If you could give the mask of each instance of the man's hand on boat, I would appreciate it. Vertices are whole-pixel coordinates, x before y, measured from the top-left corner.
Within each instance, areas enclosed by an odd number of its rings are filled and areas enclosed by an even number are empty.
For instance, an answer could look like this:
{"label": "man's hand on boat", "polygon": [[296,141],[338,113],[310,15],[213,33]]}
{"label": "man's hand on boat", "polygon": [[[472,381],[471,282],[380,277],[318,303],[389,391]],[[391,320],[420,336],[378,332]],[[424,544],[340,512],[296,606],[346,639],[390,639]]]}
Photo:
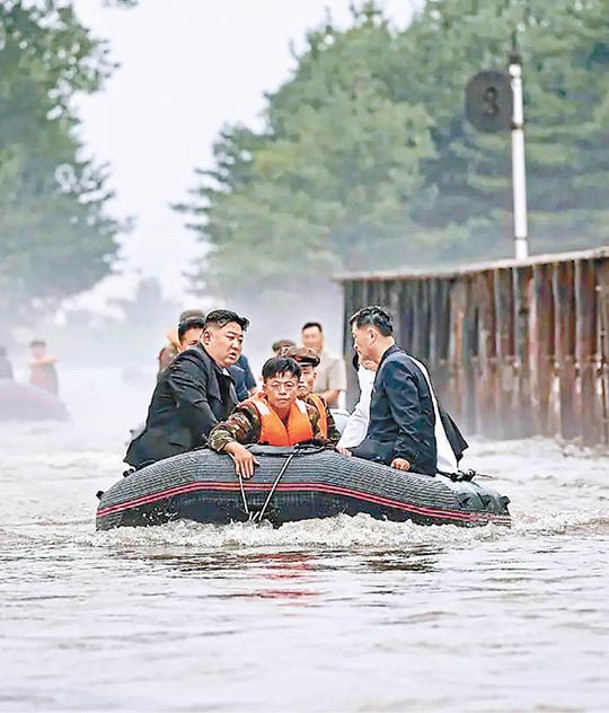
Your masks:
{"label": "man's hand on boat", "polygon": [[231,457],[235,464],[235,469],[237,474],[246,479],[251,478],[254,474],[256,466],[261,465],[256,458],[246,447],[236,441],[231,441],[224,447],[223,452],[227,453]]}
{"label": "man's hand on boat", "polygon": [[[391,462],[390,467],[403,471],[407,471],[410,470],[411,464],[407,459],[401,458],[396,458]],[[351,450],[346,448],[337,446],[335,450],[342,455],[350,457],[353,455]]]}

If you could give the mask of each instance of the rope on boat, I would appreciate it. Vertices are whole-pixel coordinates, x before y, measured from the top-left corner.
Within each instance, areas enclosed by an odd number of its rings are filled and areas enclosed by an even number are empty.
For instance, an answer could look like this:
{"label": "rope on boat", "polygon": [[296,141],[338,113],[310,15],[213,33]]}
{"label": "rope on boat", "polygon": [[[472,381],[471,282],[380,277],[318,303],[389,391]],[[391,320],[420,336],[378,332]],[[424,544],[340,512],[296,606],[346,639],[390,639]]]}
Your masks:
{"label": "rope on boat", "polygon": [[290,455],[289,455],[284,463],[269,492],[261,510],[253,514],[252,520],[257,523],[261,523],[267,508],[280,481],[292,460],[296,454],[296,448]]}
{"label": "rope on boat", "polygon": [[452,482],[469,482],[476,478],[487,480],[494,480],[493,476],[488,474],[478,472],[472,469],[466,471],[458,470],[454,472],[437,471],[438,474],[448,477]]}
{"label": "rope on boat", "polygon": [[243,502],[245,513],[248,517],[248,521],[251,518],[252,514],[249,509],[246,496],[243,480],[241,473],[237,471],[241,494]]}
{"label": "rope on boat", "polygon": [[325,444],[320,445],[314,441],[295,444],[293,450],[288,456],[274,482],[265,501],[261,510],[250,515],[251,520],[259,524],[262,522],[265,513],[279,483],[285,473],[293,458],[297,455],[302,454],[307,451],[310,453],[316,453],[327,449]]}

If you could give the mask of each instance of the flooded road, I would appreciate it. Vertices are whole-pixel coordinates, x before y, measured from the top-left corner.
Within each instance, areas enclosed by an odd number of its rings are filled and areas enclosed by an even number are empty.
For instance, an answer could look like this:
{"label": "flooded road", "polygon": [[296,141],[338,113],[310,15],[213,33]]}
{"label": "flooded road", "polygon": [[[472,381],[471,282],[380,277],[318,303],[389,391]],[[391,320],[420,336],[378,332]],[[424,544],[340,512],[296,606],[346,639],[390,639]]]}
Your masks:
{"label": "flooded road", "polygon": [[363,517],[291,524],[278,530],[239,524],[222,528],[182,522],[156,528],[94,533],[95,493],[119,479],[127,429],[139,422],[149,398],[150,385],[122,383],[118,374],[74,374],[64,376],[64,395],[74,418],[72,424],[0,425],[0,620],[0,710],[157,710],[448,711],[609,710],[609,460],[541,440],[473,444],[467,465],[496,475],[495,487],[512,497],[513,530],[490,527],[473,530],[379,522]]}

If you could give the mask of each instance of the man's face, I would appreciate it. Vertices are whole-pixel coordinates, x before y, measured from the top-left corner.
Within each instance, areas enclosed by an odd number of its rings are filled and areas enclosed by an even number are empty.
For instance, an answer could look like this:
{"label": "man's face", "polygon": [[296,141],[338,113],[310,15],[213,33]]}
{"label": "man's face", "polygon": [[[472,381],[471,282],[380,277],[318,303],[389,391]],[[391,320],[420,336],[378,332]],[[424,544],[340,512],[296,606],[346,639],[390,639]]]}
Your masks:
{"label": "man's face", "polygon": [[375,354],[373,347],[375,334],[373,330],[366,326],[358,327],[354,324],[352,327],[352,333],[355,351],[358,353],[361,363],[367,360],[374,360]]}
{"label": "man's face", "polygon": [[201,340],[203,333],[203,329],[198,327],[193,327],[185,332],[180,343],[180,351],[185,351],[197,345]]}
{"label": "man's face", "polygon": [[271,377],[264,382],[263,390],[266,395],[269,405],[280,413],[286,413],[295,401],[297,397],[299,382],[298,378],[288,371]]}
{"label": "man's face", "polygon": [[299,381],[297,394],[299,398],[304,398],[312,392],[314,388],[316,377],[316,373],[314,367],[309,364],[301,364],[301,376]]}
{"label": "man's face", "polygon": [[36,344],[31,347],[33,357],[37,359],[44,357],[46,354],[46,346],[43,344]]}
{"label": "man's face", "polygon": [[302,337],[303,345],[314,350],[318,353],[321,353],[323,346],[323,334],[318,327],[309,327],[309,328],[302,330]]}
{"label": "man's face", "polygon": [[203,332],[202,341],[205,348],[208,353],[220,367],[227,367],[235,364],[241,355],[243,339],[243,331],[240,325],[233,322],[231,322],[221,327],[216,325],[211,325]]}

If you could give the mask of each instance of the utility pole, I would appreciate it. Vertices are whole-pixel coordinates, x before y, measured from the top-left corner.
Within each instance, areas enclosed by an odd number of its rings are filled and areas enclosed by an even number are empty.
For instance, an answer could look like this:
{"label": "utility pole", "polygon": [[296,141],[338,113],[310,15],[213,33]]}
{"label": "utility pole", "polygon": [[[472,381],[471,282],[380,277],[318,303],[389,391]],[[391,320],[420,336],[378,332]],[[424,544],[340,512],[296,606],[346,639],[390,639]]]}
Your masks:
{"label": "utility pole", "polygon": [[478,131],[493,133],[511,131],[513,208],[514,218],[514,246],[516,259],[521,260],[528,258],[528,229],[524,119],[522,71],[522,60],[517,48],[517,35],[515,31],[512,36],[512,50],[509,56],[509,64],[508,75],[503,71],[488,70],[480,72],[470,79],[466,87],[465,108],[467,118]]}
{"label": "utility pole", "polygon": [[509,73],[513,99],[512,129],[511,133],[512,141],[512,166],[514,221],[514,242],[516,259],[526,259],[529,253],[528,248],[527,190],[526,183],[526,171],[525,148],[523,94],[522,71],[522,60],[517,50],[516,32],[513,36],[513,48],[509,60]]}

